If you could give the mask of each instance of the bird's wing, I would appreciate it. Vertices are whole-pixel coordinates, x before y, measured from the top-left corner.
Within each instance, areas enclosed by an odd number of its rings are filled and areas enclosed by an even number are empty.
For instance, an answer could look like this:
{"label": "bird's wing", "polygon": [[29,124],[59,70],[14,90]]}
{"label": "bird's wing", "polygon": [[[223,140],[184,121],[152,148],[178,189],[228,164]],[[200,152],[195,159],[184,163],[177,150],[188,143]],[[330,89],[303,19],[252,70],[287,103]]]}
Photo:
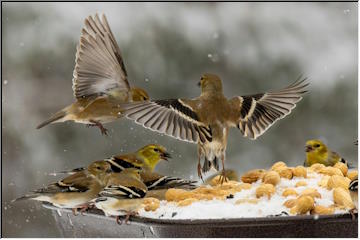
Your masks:
{"label": "bird's wing", "polygon": [[62,193],[67,192],[85,192],[89,190],[94,180],[92,176],[87,176],[82,172],[78,172],[55,183],[50,184],[46,187],[33,191],[33,193],[44,194],[54,194],[62,192]]}
{"label": "bird's wing", "polygon": [[152,130],[181,140],[195,143],[202,142],[211,142],[212,138],[211,128],[200,121],[198,116],[191,106],[185,103],[185,101],[189,102],[193,100],[171,99],[167,100],[156,100],[133,103],[128,103],[121,105],[124,111],[124,115],[128,118],[143,126]]}
{"label": "bird's wing", "polygon": [[128,155],[119,155],[117,156],[113,156],[110,158],[106,159],[110,164],[113,172],[120,172],[125,169],[130,168],[142,169],[138,166],[143,163],[141,162],[137,159]]}
{"label": "bird's wing", "polygon": [[230,98],[230,103],[236,115],[234,125],[235,123],[243,135],[252,139],[255,139],[261,135],[278,120],[283,118],[291,112],[291,111],[302,98],[301,95],[307,92],[306,87],[310,84],[304,79],[299,79],[287,87],[282,89],[265,93],[243,96],[237,96],[231,99]]}
{"label": "bird's wing", "polygon": [[347,165],[347,161],[338,154],[337,152],[331,151],[329,155],[328,154],[328,159],[326,160],[330,163],[329,164],[333,165],[337,163],[337,162],[341,162]]}
{"label": "bird's wing", "polygon": [[159,174],[155,172],[146,171],[142,171],[141,173],[141,177],[143,181],[147,187],[148,190],[152,190],[165,189],[182,187],[185,188],[195,188],[196,186],[196,181],[186,180],[181,178],[166,176]]}
{"label": "bird's wing", "polygon": [[141,198],[145,196],[147,189],[146,185],[141,181],[135,178],[124,175],[120,173],[116,173],[114,174],[113,174],[108,184],[99,194],[100,196],[113,197],[139,198]]}
{"label": "bird's wing", "polygon": [[74,94],[77,99],[107,95],[111,95],[111,90],[127,91],[131,88],[127,79],[127,74],[119,48],[104,14],[101,21],[97,13],[93,19],[92,15],[85,19],[85,27],[83,27],[76,55],[75,66],[73,73],[73,88]]}

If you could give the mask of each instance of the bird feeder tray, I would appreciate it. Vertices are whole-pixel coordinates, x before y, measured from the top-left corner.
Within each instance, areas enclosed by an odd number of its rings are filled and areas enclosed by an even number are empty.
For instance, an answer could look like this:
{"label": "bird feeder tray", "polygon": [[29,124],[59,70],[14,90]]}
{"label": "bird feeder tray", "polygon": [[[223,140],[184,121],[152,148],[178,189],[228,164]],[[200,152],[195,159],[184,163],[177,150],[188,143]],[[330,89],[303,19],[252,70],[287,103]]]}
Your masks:
{"label": "bird feeder tray", "polygon": [[49,204],[43,204],[44,207],[51,210],[60,232],[63,237],[125,237],[129,238],[144,237],[191,237],[195,238],[206,237],[271,237],[342,237],[358,237],[358,215],[343,214],[323,215],[277,216],[253,218],[210,219],[186,220],[152,219],[135,216],[130,218],[129,224],[117,224],[114,217],[106,217],[100,210],[92,209],[84,213],[74,216],[71,210],[57,208]]}

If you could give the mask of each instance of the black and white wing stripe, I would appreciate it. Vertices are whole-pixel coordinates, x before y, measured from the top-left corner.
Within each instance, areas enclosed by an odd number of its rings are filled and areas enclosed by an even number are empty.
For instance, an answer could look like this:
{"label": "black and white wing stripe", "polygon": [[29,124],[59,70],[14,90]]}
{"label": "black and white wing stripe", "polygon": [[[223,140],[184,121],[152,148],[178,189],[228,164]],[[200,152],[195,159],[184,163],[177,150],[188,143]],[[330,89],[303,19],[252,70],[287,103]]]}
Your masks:
{"label": "black and white wing stripe", "polygon": [[354,191],[358,191],[358,179],[354,179],[353,182],[352,180],[349,186],[349,190]]}
{"label": "black and white wing stripe", "polygon": [[270,91],[266,93],[251,95],[234,97],[231,101],[233,102],[237,102],[237,110],[240,111],[240,116],[237,125],[243,135],[252,139],[255,139],[261,135],[278,120],[281,119],[290,114],[291,110],[296,107],[296,103],[302,99],[302,94],[307,93],[306,87],[310,84],[304,79],[295,81],[294,83],[283,89],[276,91]]}
{"label": "black and white wing stripe", "polygon": [[131,103],[122,105],[124,115],[128,118],[133,120],[137,123],[142,125],[146,128],[168,135],[181,140],[195,143],[200,142],[211,142],[212,138],[212,135],[210,127],[204,125],[199,119],[197,115],[190,106],[186,104],[180,99],[171,99],[167,100],[159,100],[147,101],[136,103]]}
{"label": "black and white wing stripe", "polygon": [[124,169],[131,168],[140,169],[142,168],[135,165],[130,162],[124,160],[116,156],[114,156],[112,157],[104,160],[109,162],[111,166],[111,170],[114,172],[120,172],[124,170]]}
{"label": "black and white wing stripe", "polygon": [[103,189],[99,194],[100,196],[107,197],[117,197],[136,198],[143,198],[146,194],[146,190],[141,188],[138,188],[134,186],[111,185],[110,185]]}
{"label": "black and white wing stripe", "polygon": [[77,99],[103,95],[114,89],[122,90],[127,92],[130,88],[127,78],[127,74],[119,48],[104,14],[101,21],[97,13],[93,19],[92,15],[85,19],[85,27],[83,28],[76,54],[75,67],[73,73],[73,88],[74,94]]}
{"label": "black and white wing stripe", "polygon": [[167,189],[172,188],[180,187],[185,186],[188,188],[194,188],[196,187],[195,182],[196,184],[196,181],[192,181],[179,178],[175,177],[164,176],[160,178],[155,180],[144,182],[148,189],[149,190]]}

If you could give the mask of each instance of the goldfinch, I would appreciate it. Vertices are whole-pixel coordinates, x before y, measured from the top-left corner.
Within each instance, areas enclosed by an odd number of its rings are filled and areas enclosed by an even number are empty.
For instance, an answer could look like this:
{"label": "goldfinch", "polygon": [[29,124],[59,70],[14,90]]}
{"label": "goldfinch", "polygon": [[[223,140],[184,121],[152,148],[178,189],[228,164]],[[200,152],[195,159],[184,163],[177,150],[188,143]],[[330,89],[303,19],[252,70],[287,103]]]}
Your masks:
{"label": "goldfinch", "polygon": [[306,142],[305,150],[306,154],[306,158],[303,165],[308,167],[316,163],[324,164],[326,166],[332,166],[336,164],[337,162],[341,162],[345,164],[349,167],[349,165],[347,161],[338,154],[337,153],[330,150],[324,143],[319,140],[310,140]]}
{"label": "goldfinch", "polygon": [[[198,144],[198,174],[201,179],[203,174],[208,171],[212,167],[219,171],[219,159],[221,159],[223,172],[225,175],[225,155],[227,143],[227,138],[230,127],[237,127],[246,138],[255,139],[261,135],[272,125],[279,119],[283,118],[291,112],[291,111],[302,98],[308,84],[305,79],[297,81],[285,88],[276,91],[244,96],[236,96],[230,99],[226,98],[223,93],[222,81],[217,75],[207,73],[200,78],[201,94],[199,97],[192,99],[179,99],[155,100],[124,104],[122,106],[126,117],[145,127],[181,140],[196,143]],[[202,156],[206,157],[202,168],[200,161]]]}
{"label": "goldfinch", "polygon": [[119,173],[112,173],[107,185],[104,190],[99,193],[99,197],[95,199],[95,207],[103,211],[106,216],[116,216],[116,222],[120,224],[119,217],[120,216],[126,215],[125,222],[127,223],[130,216],[132,215],[136,215],[138,210],[141,206],[144,197],[147,191],[147,187],[145,185],[141,180],[140,175],[140,169],[128,168]]}
{"label": "goldfinch", "polygon": [[[144,169],[152,172],[158,163],[162,160],[168,161],[171,156],[167,151],[165,147],[157,144],[148,144],[135,152],[121,155],[115,155],[111,157],[104,160],[110,163],[111,167],[114,172],[120,172],[125,169],[130,168]],[[63,171],[57,173],[63,173],[72,174],[81,171],[85,169],[84,167],[80,167],[75,169]]]}
{"label": "goldfinch", "polygon": [[[112,171],[116,172],[120,172],[125,169],[132,168],[141,169],[140,175],[145,184],[150,190],[155,189],[175,187],[186,186],[188,187],[195,186],[196,181],[185,180],[181,178],[166,176],[153,172],[154,169],[158,163],[162,160],[167,161],[171,156],[167,151],[165,147],[157,144],[149,144],[138,150],[134,153],[113,156],[105,160],[111,164]],[[83,170],[86,168],[81,167],[71,170],[63,171],[57,173],[63,173],[72,174]]]}
{"label": "goldfinch", "polygon": [[[143,202],[150,198],[155,198],[159,200],[164,200],[166,191],[170,188],[174,188],[191,189],[195,187],[194,182],[185,180],[178,178],[173,178],[154,173],[149,171],[144,175],[142,170],[132,168],[128,168],[118,173],[112,173],[107,185],[99,194],[98,198],[94,200],[97,208],[102,210],[106,216],[116,216],[117,223],[121,224],[119,217],[125,215],[125,223],[128,223],[129,217],[137,214],[139,209],[143,207]],[[140,176],[145,176],[145,179]]]}
{"label": "goldfinch", "polygon": [[119,173],[112,173],[110,176],[106,186],[99,194],[101,196],[111,197],[116,196],[124,196],[128,198],[140,198],[144,197],[147,191],[147,187],[143,182],[140,176],[140,170],[135,168],[128,168]]}
{"label": "goldfinch", "polygon": [[99,192],[102,191],[107,184],[111,171],[111,167],[109,163],[105,161],[98,161],[93,163],[86,169],[69,176],[55,183],[53,183],[44,188],[36,190],[22,197],[18,198],[12,201],[24,200],[28,199],[48,202],[59,208],[72,208],[75,215],[77,208],[87,208],[87,203],[98,196]]}
{"label": "goldfinch", "polygon": [[37,130],[51,123],[70,121],[86,124],[99,127],[102,134],[107,134],[107,131],[102,124],[114,121],[122,116],[122,111],[119,107],[119,103],[148,100],[149,97],[146,91],[137,87],[130,87],[124,63],[119,48],[104,14],[101,21],[97,13],[94,18],[90,16],[85,19],[85,27],[81,30],[81,35],[76,54],[75,67],[73,73],[73,90],[76,101],[72,104],[57,112],[47,120],[37,126]]}
{"label": "goldfinch", "polygon": [[354,208],[350,210],[350,214],[352,215],[353,220],[357,217],[354,215],[358,213],[358,178],[357,178],[350,182],[349,189],[350,195],[355,206]]}

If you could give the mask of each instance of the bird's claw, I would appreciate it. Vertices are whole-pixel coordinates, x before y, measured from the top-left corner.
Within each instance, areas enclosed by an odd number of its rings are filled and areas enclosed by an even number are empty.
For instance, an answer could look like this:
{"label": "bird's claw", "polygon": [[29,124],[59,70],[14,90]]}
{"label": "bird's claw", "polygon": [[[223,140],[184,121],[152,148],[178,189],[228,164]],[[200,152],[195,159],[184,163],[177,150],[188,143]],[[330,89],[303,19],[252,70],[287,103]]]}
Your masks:
{"label": "bird's claw", "polygon": [[222,174],[220,176],[220,183],[223,184],[224,182],[228,182],[228,179],[227,179],[225,170],[222,170]]}
{"label": "bird's claw", "polygon": [[121,216],[116,216],[116,222],[118,225],[122,225],[122,221],[120,217]]}
{"label": "bird's claw", "polygon": [[87,127],[94,126],[98,127],[100,130],[102,135],[106,135],[106,136],[108,135],[108,131],[99,121],[91,120],[89,121],[93,124],[87,124]]}

